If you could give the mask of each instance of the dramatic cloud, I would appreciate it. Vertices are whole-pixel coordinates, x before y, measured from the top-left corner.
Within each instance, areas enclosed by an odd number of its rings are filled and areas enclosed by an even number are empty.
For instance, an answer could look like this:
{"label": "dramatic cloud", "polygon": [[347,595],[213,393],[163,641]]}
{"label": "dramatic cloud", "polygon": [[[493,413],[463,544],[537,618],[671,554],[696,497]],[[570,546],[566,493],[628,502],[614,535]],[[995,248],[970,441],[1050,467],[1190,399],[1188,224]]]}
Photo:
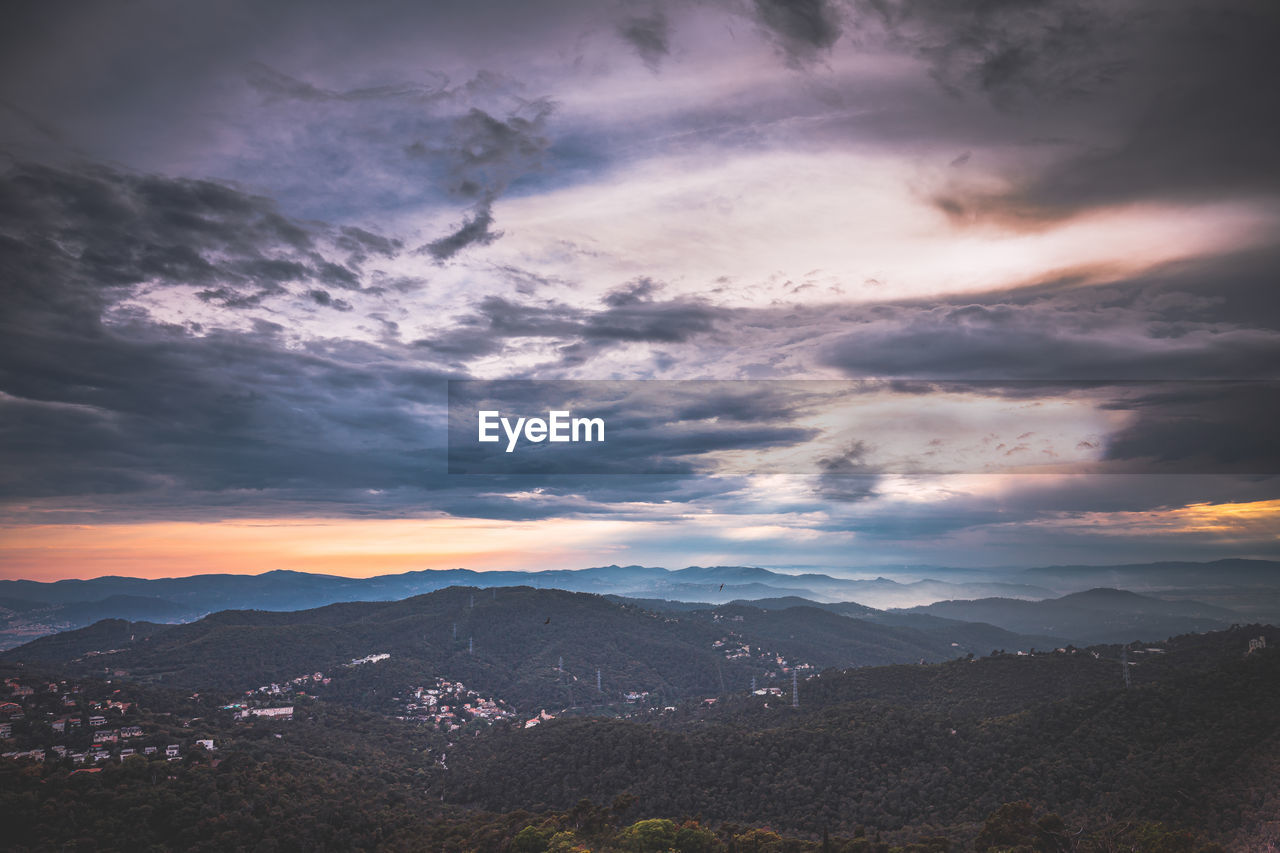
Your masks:
{"label": "dramatic cloud", "polygon": [[1208,272],[1180,270],[1151,279],[1120,283],[1116,286],[1047,293],[1000,294],[990,301],[964,304],[898,305],[860,312],[821,351],[824,362],[855,376],[918,376],[926,378],[1035,379],[1098,380],[1271,378],[1280,374],[1280,332],[1273,326],[1223,318],[1221,300],[1209,294],[1224,284],[1220,277],[1203,289],[1194,282]]}
{"label": "dramatic cloud", "polygon": [[1220,198],[1228,194],[1274,193],[1280,169],[1280,109],[1257,96],[1257,85],[1280,72],[1280,59],[1268,47],[1280,33],[1280,12],[1272,5],[1239,0],[1217,3],[1188,0],[1157,4],[1119,4],[1069,0],[1032,4],[874,0],[860,3],[864,24],[878,23],[894,45],[924,58],[938,82],[958,97],[978,93],[1047,127],[1052,121],[1050,109],[1075,121],[1054,143],[1064,149],[1064,156],[1011,191],[950,201],[970,214],[1040,218],[1070,215],[1090,206],[1143,200]]}
{"label": "dramatic cloud", "polygon": [[670,53],[670,26],[667,17],[659,10],[655,10],[650,16],[629,18],[619,25],[618,34],[633,47],[637,54],[651,71],[657,71],[663,58]]}
{"label": "dramatic cloud", "polygon": [[1121,39],[1132,36],[1140,16],[1118,4],[1072,0],[1061,0],[1032,4],[926,0],[859,0],[855,4],[864,30],[882,26],[895,46],[912,51],[928,61],[932,76],[956,96],[975,89],[1010,107],[1047,98],[1054,100],[1090,95],[1116,79],[1128,66],[1120,56]]}
{"label": "dramatic cloud", "polygon": [[[195,298],[233,309],[258,307],[268,298],[297,298],[348,312],[352,307],[314,284],[360,289],[356,272],[321,255],[324,230],[287,219],[267,200],[212,183],[129,175],[98,168],[74,172],[27,166],[5,175],[0,200],[0,261],[9,290],[0,313],[6,330],[0,350],[5,447],[11,456],[5,468],[5,489],[11,497],[111,492],[155,486],[203,491],[319,486],[347,489],[406,486],[419,481],[422,425],[398,409],[413,384],[434,378],[431,373],[392,363],[375,350],[359,347],[287,347],[282,325],[258,318],[241,331],[157,323],[121,305],[139,290],[195,290]],[[359,430],[376,425],[380,447],[360,451]],[[369,233],[363,244],[379,244]]]}
{"label": "dramatic cloud", "polygon": [[485,200],[478,205],[473,215],[461,224],[456,231],[446,236],[430,242],[423,247],[425,251],[438,261],[447,260],[469,245],[487,245],[497,239],[502,233],[492,230],[493,218],[491,200]]}
{"label": "dramatic cloud", "polygon": [[641,282],[612,292],[604,298],[606,308],[597,310],[581,309],[561,304],[527,304],[492,295],[479,301],[473,313],[456,319],[450,328],[437,337],[420,339],[413,344],[447,357],[469,358],[502,351],[509,345],[524,339],[555,340],[559,346],[560,365],[570,367],[582,364],[601,350],[627,343],[683,343],[711,331],[722,313],[697,300],[655,301],[648,297],[655,287],[650,283]]}
{"label": "dramatic cloud", "polygon": [[798,67],[814,59],[833,46],[842,33],[836,9],[828,0],[754,0],[755,13],[759,22],[778,42],[785,54],[789,63]]}
{"label": "dramatic cloud", "polygon": [[[40,549],[37,521],[161,525],[238,519],[330,519],[352,537],[390,516],[480,542],[477,523],[510,524],[512,551],[475,558],[540,565],[598,552],[613,561],[762,562],[832,566],[868,563],[1106,561],[1171,555],[1276,555],[1275,382],[1280,381],[1280,301],[1274,298],[1280,218],[1280,111],[1264,91],[1280,70],[1280,10],[1251,0],[1043,0],[669,0],[608,6],[587,2],[325,6],[237,1],[217,6],[20,7],[0,38],[0,524]],[[636,389],[596,402],[623,443],[609,447],[607,474],[586,475],[568,457],[546,455],[543,474],[449,475],[446,452],[448,380],[632,381]],[[662,380],[721,379],[697,392],[662,392]],[[559,531],[573,530],[572,553],[553,546]],[[516,402],[546,408],[545,388]]]}
{"label": "dramatic cloud", "polygon": [[552,111],[552,105],[544,100],[522,106],[522,114],[513,114],[505,120],[497,119],[482,110],[474,108],[454,122],[447,145],[444,149],[433,149],[421,142],[412,143],[406,151],[413,157],[441,156],[448,165],[449,177],[448,191],[457,197],[476,200],[473,214],[451,234],[428,243],[422,248],[439,262],[447,260],[469,245],[487,245],[502,235],[493,229],[493,203],[515,179],[524,173],[540,169],[542,156],[549,143],[544,133],[545,124]]}

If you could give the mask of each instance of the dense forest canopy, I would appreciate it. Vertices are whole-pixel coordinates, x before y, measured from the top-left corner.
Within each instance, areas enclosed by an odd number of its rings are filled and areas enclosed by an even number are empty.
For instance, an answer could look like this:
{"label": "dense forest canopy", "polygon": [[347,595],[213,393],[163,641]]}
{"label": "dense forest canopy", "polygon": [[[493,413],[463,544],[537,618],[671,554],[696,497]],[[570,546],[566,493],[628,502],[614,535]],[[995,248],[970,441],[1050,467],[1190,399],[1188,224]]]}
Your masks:
{"label": "dense forest canopy", "polygon": [[[32,691],[12,703],[1,794],[15,849],[112,848],[412,849],[503,850],[919,850],[976,849],[1188,851],[1265,836],[1280,807],[1264,784],[1280,766],[1280,636],[1263,625],[1139,644],[961,654],[926,631],[862,620],[807,606],[656,611],[591,595],[528,589],[490,593],[460,587],[401,602],[340,604],[298,613],[226,612],[178,627],[106,622],[11,650],[0,664],[14,692]],[[915,657],[934,642],[933,664]]]}

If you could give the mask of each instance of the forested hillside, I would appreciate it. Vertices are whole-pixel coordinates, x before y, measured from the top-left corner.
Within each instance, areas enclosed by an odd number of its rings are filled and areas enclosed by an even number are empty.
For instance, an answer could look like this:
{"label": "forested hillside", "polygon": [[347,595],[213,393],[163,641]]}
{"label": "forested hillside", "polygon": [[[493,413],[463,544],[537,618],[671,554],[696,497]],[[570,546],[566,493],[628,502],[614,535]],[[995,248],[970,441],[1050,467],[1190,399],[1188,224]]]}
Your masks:
{"label": "forested hillside", "polygon": [[960,849],[1193,851],[1207,840],[1233,845],[1260,842],[1280,816],[1280,801],[1268,792],[1280,751],[1280,631],[1257,625],[1154,643],[959,655],[941,632],[886,625],[806,605],[766,609],[741,605],[663,614],[593,595],[529,589],[490,591],[455,588],[400,602],[342,604],[293,614],[232,610],[178,626],[108,622],[35,642],[0,659],[16,701],[6,706],[8,758],[0,766],[0,806],[11,816],[16,848],[122,846],[236,847],[269,836],[271,849],[421,849],[424,841],[456,850],[846,850],[874,853]]}
{"label": "forested hillside", "polygon": [[1233,610],[1193,600],[1167,601],[1118,589],[1098,588],[1053,599],[1034,601],[994,598],[960,601],[944,601],[903,611],[904,615],[930,615],[972,622],[986,622],[1017,633],[1057,636],[1079,644],[1129,642],[1137,640],[1161,640],[1181,632],[1219,630],[1244,620]]}
{"label": "forested hillside", "polygon": [[596,595],[555,590],[452,588],[400,601],[348,603],[299,612],[223,611],[191,624],[167,626],[103,622],[89,628],[44,638],[0,655],[0,660],[56,665],[77,676],[117,671],[132,680],[198,689],[242,690],[341,665],[368,654],[385,653],[391,657],[362,675],[368,690],[394,691],[406,680],[428,674],[448,674],[526,710],[607,703],[629,693],[649,693],[656,702],[744,689],[752,682],[784,677],[783,668],[799,664],[811,669],[946,660],[975,650],[973,646],[955,644],[950,633],[871,623],[812,608],[765,611],[743,605],[688,613],[658,613]]}
{"label": "forested hillside", "polygon": [[448,799],[497,809],[541,803],[563,807],[584,796],[599,799],[630,790],[658,812],[686,809],[728,820],[756,819],[801,832],[872,824],[883,829],[930,828],[948,831],[980,820],[1003,802],[1024,799],[1074,818],[1106,814],[1137,820],[1174,821],[1224,834],[1248,819],[1255,797],[1239,797],[1240,784],[1253,777],[1257,794],[1267,787],[1251,770],[1280,744],[1280,652],[1240,653],[1244,631],[1235,632],[1233,653],[1215,656],[1188,637],[1165,656],[1186,666],[1158,668],[1126,690],[1119,677],[1118,662],[1096,659],[1086,652],[825,674],[800,685],[800,710],[790,708],[790,697],[759,697],[671,715],[655,724],[593,719],[557,720],[529,732],[507,732],[466,745],[453,764]]}

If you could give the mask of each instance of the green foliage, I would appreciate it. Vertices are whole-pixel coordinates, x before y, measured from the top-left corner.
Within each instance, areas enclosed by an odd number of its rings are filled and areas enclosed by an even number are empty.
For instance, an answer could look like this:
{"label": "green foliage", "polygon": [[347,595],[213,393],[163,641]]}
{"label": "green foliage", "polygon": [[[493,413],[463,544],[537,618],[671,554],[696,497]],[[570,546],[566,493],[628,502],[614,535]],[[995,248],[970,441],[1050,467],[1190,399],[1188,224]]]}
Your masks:
{"label": "green foliage", "polygon": [[784,853],[784,843],[782,837],[770,829],[756,828],[735,836],[733,840],[736,850],[752,853]]}
{"label": "green foliage", "polygon": [[714,833],[693,821],[686,821],[677,830],[674,847],[681,853],[713,853],[717,848],[717,841]]}
{"label": "green foliage", "polygon": [[677,827],[673,821],[665,819],[648,819],[639,821],[625,828],[618,836],[619,844],[626,850],[636,853],[655,853],[668,850],[676,843]]}
{"label": "green foliage", "polygon": [[552,836],[546,849],[550,853],[586,853],[590,853],[589,848],[585,847],[573,831],[561,831]]}
{"label": "green foliage", "polygon": [[518,832],[512,842],[512,850],[516,853],[543,853],[548,850],[551,839],[555,832],[553,827],[543,826],[527,826]]}
{"label": "green foliage", "polygon": [[[461,745],[452,760],[451,800],[498,810],[545,803],[562,808],[584,797],[605,802],[622,790],[636,794],[648,814],[700,813],[713,819],[770,824],[783,830],[817,835],[826,827],[845,834],[862,824],[893,833],[977,826],[1004,803],[1022,801],[1075,820],[1105,814],[1136,821],[1160,821],[1223,833],[1240,824],[1242,809],[1255,798],[1224,795],[1259,747],[1280,737],[1280,655],[1242,657],[1236,652],[1209,669],[1197,663],[1139,688],[1094,690],[1056,701],[1017,688],[1018,665],[1047,679],[1056,669],[1066,680],[1091,671],[1069,655],[960,662],[934,667],[935,693],[914,685],[910,705],[877,698],[874,679],[862,678],[870,698],[820,707],[764,709],[759,702],[647,721],[563,718],[529,730],[499,732]],[[1016,841],[1055,851],[1067,828],[1049,818],[1023,831]]]}
{"label": "green foliage", "polygon": [[1025,802],[1003,804],[996,812],[989,816],[974,843],[975,850],[981,853],[1032,853],[1037,850],[1033,807]]}
{"label": "green foliage", "polygon": [[[378,712],[383,696],[409,679],[432,674],[506,684],[527,697],[558,689],[554,668],[524,674],[517,661],[565,655],[567,671],[599,655],[626,661],[613,671],[676,692],[718,684],[714,655],[688,652],[723,628],[696,618],[672,622],[586,596],[521,598],[511,590],[512,609],[470,613],[497,637],[483,656],[452,650],[435,662],[423,632],[450,628],[423,624],[423,603],[399,602],[389,611],[340,604],[291,623],[292,614],[220,614],[191,634],[156,633],[145,645],[180,636],[190,641],[110,655],[155,677],[148,684],[84,681],[85,691],[137,700],[133,715],[160,744],[212,735],[220,750],[173,763],[138,758],[87,769],[52,757],[43,765],[0,761],[0,803],[6,847],[19,850],[73,849],[87,838],[104,848],[313,850],[323,849],[576,851],[653,850],[701,853],[748,850],[931,853],[948,850],[1097,853],[1119,849],[1157,853],[1206,853],[1204,835],[1231,843],[1267,817],[1265,783],[1280,765],[1280,649],[1243,656],[1241,631],[1178,639],[1136,667],[1133,690],[1120,688],[1115,648],[1067,653],[828,672],[801,684],[801,709],[760,697],[724,697],[713,707],[683,704],[678,712],[621,719],[564,716],[537,726],[443,733]],[[268,663],[292,674],[326,668],[299,664],[313,655],[352,656],[389,650],[392,660],[351,669],[327,698],[295,699],[295,721],[237,723],[219,709],[232,692],[164,686],[206,673],[225,685]],[[597,648],[564,645],[574,632],[540,634],[546,619],[502,633],[497,622],[516,619],[530,600],[567,608],[552,618],[575,622]],[[13,726],[15,747],[49,745],[60,694],[27,699],[29,716]],[[639,650],[604,649],[613,629]],[[254,648],[228,647],[248,660],[221,657],[235,635]],[[456,609],[466,601],[465,592],[432,598]],[[65,738],[76,748],[91,735],[84,729]]]}

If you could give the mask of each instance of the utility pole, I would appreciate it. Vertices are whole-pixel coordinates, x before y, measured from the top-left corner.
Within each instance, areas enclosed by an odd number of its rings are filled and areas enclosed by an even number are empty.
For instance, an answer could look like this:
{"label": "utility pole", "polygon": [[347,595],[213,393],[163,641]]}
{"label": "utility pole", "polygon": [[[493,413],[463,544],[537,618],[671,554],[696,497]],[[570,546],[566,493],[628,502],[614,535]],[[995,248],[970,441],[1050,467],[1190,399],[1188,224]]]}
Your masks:
{"label": "utility pole", "polygon": [[474,650],[474,646],[473,635],[469,639],[469,654],[473,654]]}
{"label": "utility pole", "polygon": [[602,688],[601,671],[598,667],[597,672],[597,689],[598,693],[602,693]]}
{"label": "utility pole", "polygon": [[1131,679],[1128,661],[1127,646],[1122,649],[1122,667],[1124,683],[1126,689],[1130,688],[1131,684]]}
{"label": "utility pole", "polygon": [[799,708],[798,695],[798,676],[797,671],[794,667],[792,670],[792,708]]}
{"label": "utility pole", "polygon": [[456,622],[452,625],[453,640],[456,641],[457,637],[457,626]]}
{"label": "utility pole", "polygon": [[753,695],[757,688],[757,680],[755,676],[752,676],[751,681],[751,691]]}

